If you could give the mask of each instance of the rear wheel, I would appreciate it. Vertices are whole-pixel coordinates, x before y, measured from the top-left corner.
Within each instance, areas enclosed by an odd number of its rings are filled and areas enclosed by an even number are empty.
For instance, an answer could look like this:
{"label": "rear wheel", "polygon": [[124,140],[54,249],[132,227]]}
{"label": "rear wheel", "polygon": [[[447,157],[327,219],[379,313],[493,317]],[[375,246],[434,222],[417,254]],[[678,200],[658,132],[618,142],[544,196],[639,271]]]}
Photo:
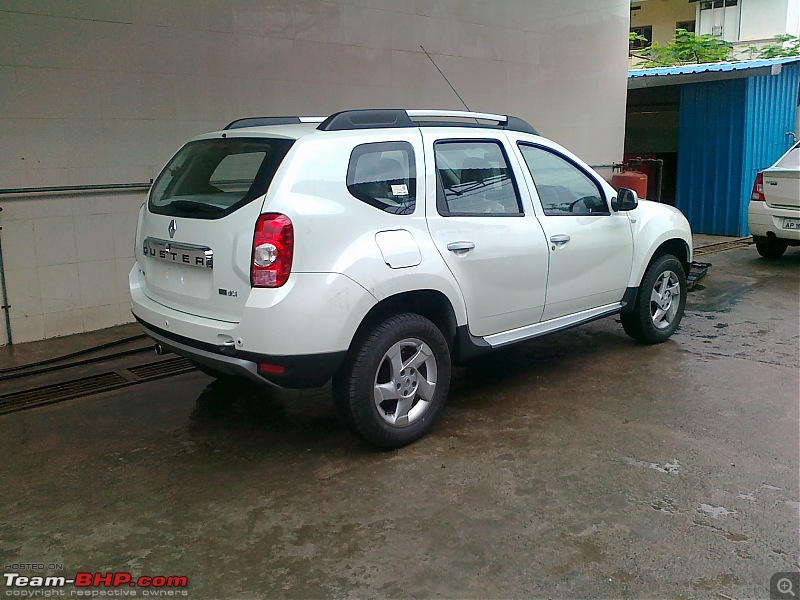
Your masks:
{"label": "rear wheel", "polygon": [[444,405],[451,377],[451,362],[448,344],[439,329],[429,320],[419,315],[407,313],[391,317],[379,325],[355,349],[332,383],[337,411],[349,426],[370,443],[383,448],[397,448],[416,441],[427,433]]}
{"label": "rear wheel", "polygon": [[770,259],[778,259],[784,254],[789,244],[776,238],[767,238],[759,239],[755,241],[756,248],[758,252],[762,257]]}
{"label": "rear wheel", "polygon": [[680,322],[684,312],[687,291],[685,271],[680,261],[672,255],[664,255],[654,260],[645,273],[638,291],[633,310],[621,314],[621,319],[625,332],[634,339],[642,343],[653,344],[664,342],[674,333]]}

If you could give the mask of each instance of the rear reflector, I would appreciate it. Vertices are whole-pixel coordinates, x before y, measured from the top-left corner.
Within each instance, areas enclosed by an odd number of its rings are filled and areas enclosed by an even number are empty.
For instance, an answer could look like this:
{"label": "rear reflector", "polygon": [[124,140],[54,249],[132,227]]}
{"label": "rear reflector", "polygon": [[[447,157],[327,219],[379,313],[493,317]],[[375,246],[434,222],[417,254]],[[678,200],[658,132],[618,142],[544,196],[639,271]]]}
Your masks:
{"label": "rear reflector", "polygon": [[265,363],[260,363],[258,366],[259,373],[277,375],[283,374],[286,370],[285,366],[281,365],[277,365]]}
{"label": "rear reflector", "polygon": [[751,196],[751,201],[765,201],[765,197],[763,191],[763,173],[759,172],[755,180]]}
{"label": "rear reflector", "polygon": [[293,227],[290,219],[285,215],[274,213],[268,213],[260,216],[256,224],[253,243],[251,263],[251,286],[257,288],[276,288],[285,284],[291,271],[294,244]]}

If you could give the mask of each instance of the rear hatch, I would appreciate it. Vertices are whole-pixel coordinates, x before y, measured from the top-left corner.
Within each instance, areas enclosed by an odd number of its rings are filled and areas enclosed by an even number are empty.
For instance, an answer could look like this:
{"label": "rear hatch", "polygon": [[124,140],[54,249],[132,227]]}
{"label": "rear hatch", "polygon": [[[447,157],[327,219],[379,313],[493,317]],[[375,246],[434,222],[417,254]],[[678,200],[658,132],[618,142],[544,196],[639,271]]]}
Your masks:
{"label": "rear hatch", "polygon": [[763,191],[766,202],[770,207],[793,209],[800,209],[800,144],[797,144],[788,152],[772,167],[763,171]]}
{"label": "rear hatch", "polygon": [[140,260],[145,279],[145,294],[158,303],[186,313],[229,322],[238,322],[250,289],[250,267],[254,228],[262,209],[263,200],[275,173],[294,141],[290,139],[230,137],[197,140],[186,144],[170,161],[153,184],[138,236]]}

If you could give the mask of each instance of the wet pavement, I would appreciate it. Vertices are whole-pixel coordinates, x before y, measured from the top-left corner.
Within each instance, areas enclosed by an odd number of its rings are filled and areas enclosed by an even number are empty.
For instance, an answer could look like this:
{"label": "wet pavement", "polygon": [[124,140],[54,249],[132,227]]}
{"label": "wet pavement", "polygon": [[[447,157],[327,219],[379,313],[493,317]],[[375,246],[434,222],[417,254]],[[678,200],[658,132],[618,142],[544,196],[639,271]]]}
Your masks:
{"label": "wet pavement", "polygon": [[197,372],[0,417],[0,558],[4,563],[64,563],[63,573],[125,571],[137,575],[187,576],[189,598],[362,597],[587,597],[769,598],[769,579],[774,572],[800,570],[798,457],[800,385],[800,249],[790,249],[779,263],[760,259],[752,246],[702,257],[714,265],[690,297],[683,325],[670,342],[649,348],[632,343],[614,317],[504,351],[456,372],[449,401],[438,424],[424,440],[396,452],[376,452],[349,435],[330,407],[330,390],[279,393],[212,380]]}

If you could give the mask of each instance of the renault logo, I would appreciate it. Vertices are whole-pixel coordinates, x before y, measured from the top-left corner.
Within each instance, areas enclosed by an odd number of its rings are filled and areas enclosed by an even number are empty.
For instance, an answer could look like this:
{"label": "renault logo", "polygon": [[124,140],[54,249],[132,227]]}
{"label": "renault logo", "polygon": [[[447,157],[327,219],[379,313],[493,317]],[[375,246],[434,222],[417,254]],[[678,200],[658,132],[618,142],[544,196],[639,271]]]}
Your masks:
{"label": "renault logo", "polygon": [[177,229],[177,225],[175,219],[172,219],[168,227],[168,230],[170,238],[173,238]]}

